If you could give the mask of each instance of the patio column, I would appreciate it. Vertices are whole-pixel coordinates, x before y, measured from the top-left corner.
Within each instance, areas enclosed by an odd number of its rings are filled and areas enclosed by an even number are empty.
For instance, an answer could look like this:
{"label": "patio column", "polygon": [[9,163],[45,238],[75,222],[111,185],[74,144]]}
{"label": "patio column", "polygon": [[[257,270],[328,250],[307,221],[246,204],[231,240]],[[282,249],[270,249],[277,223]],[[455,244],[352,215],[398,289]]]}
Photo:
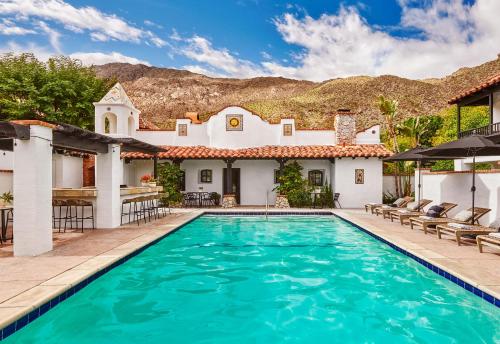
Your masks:
{"label": "patio column", "polygon": [[233,187],[232,170],[232,165],[235,161],[235,159],[225,159],[224,162],[226,162],[226,177],[225,184],[226,188],[226,193],[223,194],[222,203],[222,207],[225,208],[231,208],[237,206],[236,195],[233,194],[233,190],[232,185]]}
{"label": "patio column", "polygon": [[97,213],[96,220],[98,228],[115,228],[120,226],[121,207],[120,200],[120,178],[121,174],[120,165],[120,146],[116,144],[108,144],[108,153],[99,153],[96,157],[96,181],[95,181],[97,192]]}
{"label": "patio column", "polygon": [[157,154],[155,154],[153,160],[153,176],[156,181],[158,177],[158,158]]}
{"label": "patio column", "polygon": [[53,136],[51,127],[38,125],[30,125],[30,140],[15,140],[13,159],[14,171],[13,175],[14,211],[14,241],[13,248],[15,256],[34,256],[52,250],[53,246],[52,239],[52,142]]}
{"label": "patio column", "polygon": [[232,179],[232,163],[235,161],[231,160],[226,160],[227,167],[226,184],[226,189],[228,194],[232,194],[232,184],[233,186]]}

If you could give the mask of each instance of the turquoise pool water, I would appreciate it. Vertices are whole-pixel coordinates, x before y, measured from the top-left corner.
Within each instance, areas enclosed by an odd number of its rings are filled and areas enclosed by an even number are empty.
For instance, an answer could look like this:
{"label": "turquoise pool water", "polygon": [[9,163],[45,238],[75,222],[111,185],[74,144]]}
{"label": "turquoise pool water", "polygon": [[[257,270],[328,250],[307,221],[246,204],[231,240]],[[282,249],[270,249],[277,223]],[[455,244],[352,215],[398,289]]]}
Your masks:
{"label": "turquoise pool water", "polygon": [[500,342],[500,313],[499,309],[448,281],[340,219],[324,216],[270,217],[268,221],[261,217],[203,216],[111,271],[8,338],[7,343],[313,343],[490,343]]}

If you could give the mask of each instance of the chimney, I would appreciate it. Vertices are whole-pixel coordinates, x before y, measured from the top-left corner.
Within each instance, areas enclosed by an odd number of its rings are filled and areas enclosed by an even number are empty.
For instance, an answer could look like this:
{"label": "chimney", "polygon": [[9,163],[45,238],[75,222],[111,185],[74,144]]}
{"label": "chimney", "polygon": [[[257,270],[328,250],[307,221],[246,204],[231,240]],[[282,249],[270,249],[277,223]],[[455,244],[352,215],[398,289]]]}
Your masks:
{"label": "chimney", "polygon": [[184,118],[190,119],[192,124],[201,124],[202,122],[199,118],[199,116],[197,112],[186,112]]}
{"label": "chimney", "polygon": [[356,125],[355,114],[348,109],[343,108],[337,110],[335,118],[336,140],[336,144],[341,145],[351,145],[355,144],[356,134]]}

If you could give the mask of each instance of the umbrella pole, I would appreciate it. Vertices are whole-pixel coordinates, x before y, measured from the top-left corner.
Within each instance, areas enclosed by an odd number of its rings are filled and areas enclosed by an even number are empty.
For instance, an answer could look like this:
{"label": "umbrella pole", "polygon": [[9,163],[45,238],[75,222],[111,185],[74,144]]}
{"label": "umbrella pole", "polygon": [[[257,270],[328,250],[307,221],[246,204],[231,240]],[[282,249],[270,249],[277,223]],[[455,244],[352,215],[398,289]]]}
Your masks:
{"label": "umbrella pole", "polygon": [[422,197],[422,193],[421,176],[421,161],[417,161],[419,174],[418,183],[418,202],[420,202]]}
{"label": "umbrella pole", "polygon": [[475,184],[475,160],[476,156],[475,151],[473,156],[472,177],[472,186],[471,190],[472,194],[472,224],[474,224],[474,219],[475,213],[474,215],[475,201],[475,193],[476,189]]}

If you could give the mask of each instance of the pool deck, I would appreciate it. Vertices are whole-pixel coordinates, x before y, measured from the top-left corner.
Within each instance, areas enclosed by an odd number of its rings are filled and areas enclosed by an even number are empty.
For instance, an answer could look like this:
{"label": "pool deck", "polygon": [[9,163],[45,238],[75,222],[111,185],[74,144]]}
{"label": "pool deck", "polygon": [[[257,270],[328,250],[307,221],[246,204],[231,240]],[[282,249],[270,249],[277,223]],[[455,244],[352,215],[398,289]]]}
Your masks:
{"label": "pool deck", "polygon": [[[204,212],[234,211],[239,212],[263,211],[263,208],[239,208],[228,210],[218,208],[213,210],[187,209],[178,210],[163,218],[146,224],[124,226],[118,229],[101,229],[85,231],[85,233],[54,233],[54,251],[35,257],[12,257],[12,246],[0,246],[0,268],[2,272],[0,276],[0,329],[11,323],[97,272],[107,267],[122,258],[181,226]],[[408,226],[403,226],[359,210],[335,209],[333,212],[417,256],[451,273],[474,286],[479,288],[500,300],[500,250],[486,248],[486,252],[481,254],[474,243],[470,241],[459,247],[456,242],[448,239],[438,240],[435,234],[425,234],[420,230],[410,230]],[[296,210],[302,212],[324,212],[328,209]],[[272,211],[294,211],[277,209]]]}

